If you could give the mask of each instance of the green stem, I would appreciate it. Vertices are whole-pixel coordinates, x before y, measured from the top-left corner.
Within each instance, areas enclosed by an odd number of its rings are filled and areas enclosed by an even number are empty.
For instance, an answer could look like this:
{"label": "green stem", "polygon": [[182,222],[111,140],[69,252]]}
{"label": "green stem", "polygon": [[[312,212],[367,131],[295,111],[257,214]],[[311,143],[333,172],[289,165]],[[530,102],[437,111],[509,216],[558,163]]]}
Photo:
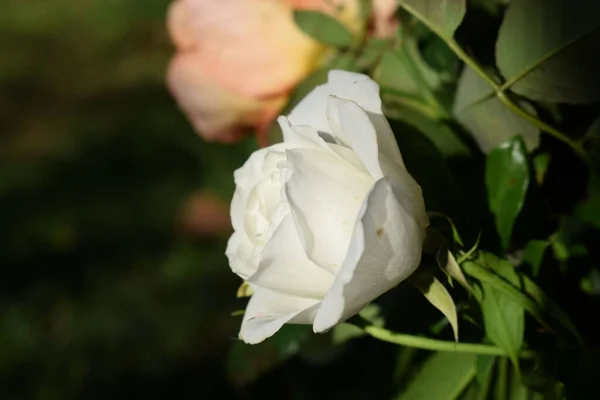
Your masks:
{"label": "green stem", "polygon": [[478,247],[481,236],[481,231],[479,231],[475,244],[470,248],[467,252],[460,255],[456,262],[460,265],[465,261],[471,258],[471,257],[477,249]]}
{"label": "green stem", "polygon": [[390,88],[382,87],[381,91],[383,95],[388,94],[393,95],[392,101],[407,108],[417,112],[431,119],[436,120],[442,119],[440,115],[437,110],[433,109],[430,105],[417,100],[413,100],[407,97],[402,93]]}
{"label": "green stem", "polygon": [[448,46],[461,60],[475,71],[491,86],[496,90],[499,86],[493,79],[489,77],[485,71],[471,58],[466,53],[453,38],[446,35],[433,25],[422,15],[416,10],[410,6],[402,2],[400,2],[401,7],[418,19],[428,28],[443,40]]}
{"label": "green stem", "polygon": [[[470,343],[459,343],[451,341],[446,341],[398,333],[394,332],[372,325],[368,325],[361,328],[368,334],[374,338],[390,343],[410,347],[436,351],[444,351],[453,352],[472,353],[486,355],[509,356],[505,351],[497,347],[489,345]],[[531,358],[535,356],[535,352],[531,351],[523,351],[519,356],[523,358]]]}
{"label": "green stem", "polygon": [[524,110],[510,99],[505,92],[499,90],[496,92],[499,99],[512,111],[537,127],[541,130],[553,136],[571,147],[580,158],[587,163],[590,164],[588,157],[584,150],[581,146],[579,142],[572,139],[562,132],[557,129],[533,116]]}
{"label": "green stem", "polygon": [[456,54],[458,58],[475,71],[494,91],[497,97],[513,112],[522,117],[543,131],[553,136],[566,144],[585,162],[592,167],[593,165],[591,161],[579,142],[572,139],[562,132],[528,113],[510,99],[504,92],[505,87],[495,82],[483,69],[480,65],[467,54],[453,38],[446,35],[434,26],[422,15],[416,10],[401,1],[401,7],[418,19],[445,42],[448,47]]}
{"label": "green stem", "polygon": [[471,58],[460,46],[454,39],[445,37],[440,37],[445,41],[448,46],[458,57],[462,61],[471,68],[489,85],[493,88],[496,93],[499,89],[500,85],[493,80],[476,61]]}
{"label": "green stem", "polygon": [[485,400],[488,398],[488,394],[490,390],[493,376],[493,369],[497,359],[493,357],[491,365],[489,369],[485,375],[483,382],[480,382],[480,389],[477,396],[476,400]]}
{"label": "green stem", "polygon": [[506,390],[508,382],[507,383],[508,367],[508,358],[501,358],[499,361],[497,375],[497,383],[495,389],[495,398],[501,400],[507,399],[506,394],[507,394]]}

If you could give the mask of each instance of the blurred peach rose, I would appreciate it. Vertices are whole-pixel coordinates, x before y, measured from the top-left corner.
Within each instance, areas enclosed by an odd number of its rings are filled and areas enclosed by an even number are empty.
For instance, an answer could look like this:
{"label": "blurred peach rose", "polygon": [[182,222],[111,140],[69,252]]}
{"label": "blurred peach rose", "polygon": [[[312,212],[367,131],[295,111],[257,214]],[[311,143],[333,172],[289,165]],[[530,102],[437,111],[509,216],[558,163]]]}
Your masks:
{"label": "blurred peach rose", "polygon": [[[168,31],[178,51],[168,67],[167,83],[170,90],[198,133],[206,140],[232,143],[240,139],[246,131],[253,129],[257,131],[261,145],[267,145],[267,128],[285,104],[292,89],[318,65],[326,48],[303,34],[293,21],[293,9],[310,9],[327,13],[337,18],[351,30],[356,31],[360,29],[359,10],[359,0],[176,0],[170,6],[168,18]],[[394,21],[393,17],[396,7],[394,0],[373,0],[372,30],[375,35],[384,36],[393,33]]]}

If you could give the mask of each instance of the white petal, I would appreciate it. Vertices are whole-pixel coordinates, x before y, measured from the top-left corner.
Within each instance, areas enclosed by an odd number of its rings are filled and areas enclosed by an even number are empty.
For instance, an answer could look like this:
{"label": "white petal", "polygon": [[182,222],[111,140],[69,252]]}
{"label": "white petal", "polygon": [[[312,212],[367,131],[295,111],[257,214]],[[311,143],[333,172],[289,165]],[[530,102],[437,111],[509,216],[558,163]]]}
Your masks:
{"label": "white petal", "polygon": [[301,297],[323,300],[335,278],[332,274],[321,268],[308,259],[301,244],[293,217],[290,213],[281,222],[262,251],[260,263],[256,272],[247,281],[257,286],[268,288],[279,292]]}
{"label": "white petal", "polygon": [[379,154],[377,136],[375,129],[367,114],[358,104],[353,101],[340,98],[334,96],[330,96],[327,105],[327,118],[332,130],[333,135],[344,145],[351,148],[355,151],[365,168],[375,180],[380,179],[383,175],[379,162]]}
{"label": "white petal", "polygon": [[232,271],[245,280],[256,271],[255,265],[250,261],[252,253],[254,247],[251,242],[246,236],[245,231],[235,231],[230,238],[227,245],[226,252],[229,262]]}
{"label": "white petal", "polygon": [[284,142],[290,145],[289,148],[293,148],[297,147],[304,148],[311,148],[329,150],[329,146],[313,127],[308,125],[292,125],[288,117],[280,116],[277,120],[282,130]]}
{"label": "white petal", "polygon": [[316,87],[297,104],[288,116],[289,120],[292,125],[308,125],[318,132],[331,133],[326,117],[326,109],[327,99],[329,95],[329,88],[327,83]]}
{"label": "white petal", "polygon": [[317,309],[320,302],[316,300],[297,297],[283,294],[264,288],[252,286],[254,293],[250,299],[246,310],[244,316],[239,336],[242,341],[251,344],[257,344],[276,333],[285,323],[306,324],[311,324],[313,320]]}
{"label": "white petal", "polygon": [[270,234],[277,226],[270,227],[275,219],[277,223],[281,220],[276,218],[282,191],[279,175],[281,171],[276,167],[280,161],[285,159],[285,144],[278,144],[254,152],[241,168],[237,169],[234,173],[236,188],[230,207],[230,214],[234,232],[229,241],[226,252],[232,271],[244,279],[254,273],[256,269],[261,248],[268,239]]}
{"label": "white petal", "polygon": [[401,196],[405,199],[403,203],[404,211],[415,218],[422,227],[426,228],[429,224],[429,220],[427,215],[423,198],[422,189],[406,169],[396,167],[386,162],[386,158],[382,158],[380,163],[385,176],[389,177],[397,197]]}
{"label": "white petal", "polygon": [[317,132],[332,133],[326,117],[327,98],[332,95],[355,102],[366,111],[376,131],[380,151],[398,165],[404,167],[403,161],[396,141],[390,126],[382,111],[378,85],[366,75],[338,70],[331,70],[328,75],[328,83],[316,87],[296,105],[289,115],[290,122],[294,125],[308,125],[314,128]]}
{"label": "white petal", "polygon": [[401,167],[405,167],[396,140],[389,124],[382,111],[381,100],[379,92],[379,85],[366,75],[337,70],[329,71],[328,80],[328,84],[329,94],[348,100],[354,101],[362,108],[366,111],[377,133],[377,137],[380,151]]}
{"label": "white petal", "polygon": [[342,145],[334,144],[329,144],[330,149],[343,160],[351,164],[351,165],[359,170],[364,171],[367,175],[368,172],[354,150]]}
{"label": "white petal", "polygon": [[277,151],[280,154],[279,159],[285,159],[285,144],[278,144],[267,148],[260,149],[254,152],[243,165],[234,172],[234,179],[236,186],[230,209],[232,225],[236,231],[243,230],[243,226],[247,208],[248,199],[254,187],[262,181],[269,177],[269,173],[278,172],[276,165],[279,160],[274,160],[277,156]]}
{"label": "white petal", "polygon": [[287,199],[301,232],[301,241],[310,260],[319,266],[333,272],[337,270],[344,259],[358,212],[363,201],[374,181],[367,173],[340,159],[337,155],[309,149],[295,149],[287,151],[287,169],[292,171],[291,176],[285,185]]}
{"label": "white petal", "polygon": [[249,186],[253,182],[258,180],[262,178],[261,170],[264,159],[268,148],[262,148],[252,153],[243,165],[243,166],[234,171],[234,179],[236,186],[241,187],[245,187]]}
{"label": "white petal", "polygon": [[[330,133],[328,138],[325,138],[314,129],[307,125],[292,125],[287,117],[281,115],[278,119],[279,124],[282,129],[284,140],[288,149],[300,148],[309,149],[323,150],[329,153],[335,154],[358,169],[366,169],[361,161],[357,156],[354,150],[343,145],[338,144],[338,141]],[[280,183],[286,183],[288,175]],[[341,130],[339,123],[337,128]]]}
{"label": "white petal", "polygon": [[230,206],[230,216],[234,230],[238,231],[243,229],[244,214],[246,210],[245,211],[245,206],[247,194],[244,189],[238,186],[235,190]]}
{"label": "white petal", "polygon": [[274,170],[273,176],[259,182],[249,193],[245,206],[244,223],[243,227],[250,240],[256,245],[264,245],[270,237],[266,234],[276,211],[280,203],[281,193],[281,185],[279,181],[279,170]]}
{"label": "white petal", "polygon": [[271,155],[284,154],[285,149],[292,147],[285,143],[278,143],[271,146],[254,151],[242,166],[234,172],[234,180],[237,187],[248,188],[253,186],[265,177],[265,172],[266,170],[275,168],[276,161],[270,160]]}
{"label": "white petal", "polygon": [[[279,116],[278,121],[282,129],[284,139],[289,149],[298,148],[304,148],[322,150],[338,155],[343,160],[350,163],[357,168],[366,170],[361,160],[357,158],[356,153],[346,145],[340,145],[334,136],[330,134],[325,138],[310,126],[304,125],[292,125],[286,116]],[[282,183],[286,183],[287,179],[283,179]],[[337,124],[338,129],[341,130],[341,126]],[[330,141],[325,139],[331,139]]]}
{"label": "white petal", "polygon": [[382,114],[382,111],[379,85],[368,76],[363,74],[337,70],[331,70],[328,75],[329,94],[345,99],[354,101],[367,111],[373,113]]}
{"label": "white petal", "polygon": [[315,332],[324,332],[359,312],[364,306],[408,277],[419,266],[425,231],[419,222],[420,217],[409,214],[408,208],[414,207],[401,188],[392,187],[389,178],[382,178],[376,184],[361,208],[359,218],[356,224],[346,258],[331,288],[317,313],[313,327]]}
{"label": "white petal", "polygon": [[377,133],[378,145],[379,151],[400,167],[405,168],[405,166],[396,140],[393,132],[386,118],[383,114],[378,114],[367,112],[368,115]]}

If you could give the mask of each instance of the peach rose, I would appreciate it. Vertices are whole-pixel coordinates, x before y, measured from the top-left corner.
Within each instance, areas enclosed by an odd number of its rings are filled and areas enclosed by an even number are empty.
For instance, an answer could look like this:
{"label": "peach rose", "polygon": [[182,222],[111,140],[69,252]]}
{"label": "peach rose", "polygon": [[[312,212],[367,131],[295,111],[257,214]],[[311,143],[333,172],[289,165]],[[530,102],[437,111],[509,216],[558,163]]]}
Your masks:
{"label": "peach rose", "polygon": [[[167,83],[170,90],[198,133],[206,140],[230,143],[237,141],[249,130],[257,130],[260,145],[267,145],[267,129],[284,105],[291,90],[317,66],[326,48],[305,35],[294,23],[293,10],[300,9],[318,10],[333,15],[353,31],[360,29],[358,0],[177,0],[170,7],[168,15],[168,31],[177,51],[168,68]],[[395,8],[395,0],[374,0],[373,32],[378,36],[390,34]]]}

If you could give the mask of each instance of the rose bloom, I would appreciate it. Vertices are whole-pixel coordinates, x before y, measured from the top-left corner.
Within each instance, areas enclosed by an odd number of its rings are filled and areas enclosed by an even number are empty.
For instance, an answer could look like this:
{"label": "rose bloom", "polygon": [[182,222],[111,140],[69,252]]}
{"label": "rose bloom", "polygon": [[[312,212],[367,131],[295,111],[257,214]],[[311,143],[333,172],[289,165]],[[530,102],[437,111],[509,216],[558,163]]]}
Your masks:
{"label": "rose bloom", "polygon": [[248,343],[258,343],[271,336],[285,324],[312,324],[315,332],[324,332],[359,312],[368,303],[410,276],[420,263],[422,247],[428,220],[420,187],[406,170],[391,128],[382,112],[378,85],[365,75],[340,71],[331,71],[326,84],[316,88],[296,106],[289,116],[278,118],[285,141],[256,151],[234,175],[236,187],[230,210],[234,231],[226,251],[232,270],[248,283],[253,292],[242,322],[240,338]]}
{"label": "rose bloom", "polygon": [[[293,9],[310,9],[327,13],[337,18],[353,32],[360,30],[359,0],[176,0],[170,7],[168,17],[168,31],[178,51],[168,67],[167,83],[170,90],[198,133],[206,140],[230,143],[240,139],[245,132],[251,129],[257,130],[261,144],[265,145],[268,126],[285,104],[292,89],[316,67],[324,55],[325,47],[305,35],[295,24],[293,17]],[[375,35],[384,36],[393,33],[395,0],[375,0],[373,8],[373,30]]]}

